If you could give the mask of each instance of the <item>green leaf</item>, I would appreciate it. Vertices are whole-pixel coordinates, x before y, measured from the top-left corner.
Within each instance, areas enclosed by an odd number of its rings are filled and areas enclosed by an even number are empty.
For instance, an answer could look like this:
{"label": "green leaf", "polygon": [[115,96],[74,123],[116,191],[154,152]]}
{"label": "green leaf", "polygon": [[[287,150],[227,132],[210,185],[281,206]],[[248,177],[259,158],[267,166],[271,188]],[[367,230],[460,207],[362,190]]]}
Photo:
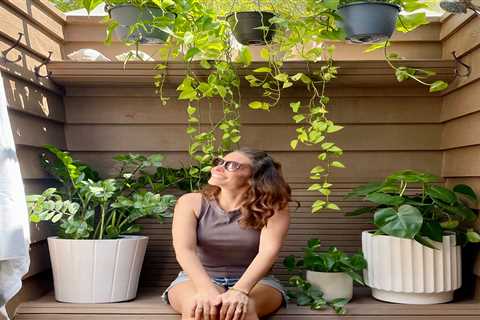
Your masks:
{"label": "green leaf", "polygon": [[296,139],[292,140],[290,143],[290,147],[294,150],[296,149],[298,142],[298,140]]}
{"label": "green leaf", "polygon": [[268,61],[270,56],[269,50],[265,47],[261,49],[260,54],[260,55],[264,60]]}
{"label": "green leaf", "polygon": [[442,91],[448,88],[448,83],[447,83],[443,81],[440,80],[436,81],[430,85],[429,92],[434,93],[432,92],[437,92]]}
{"label": "green leaf", "polygon": [[376,207],[363,207],[347,213],[346,212],[345,216],[358,216],[367,213],[373,213],[376,209]]}
{"label": "green leaf", "polygon": [[329,127],[328,125],[327,132],[329,133],[333,133],[339,131],[343,129],[343,126],[335,125],[330,125]]}
{"label": "green leaf", "polygon": [[339,206],[333,203],[328,203],[327,206],[328,209],[335,210],[340,210],[340,208],[338,207]]}
{"label": "green leaf", "polygon": [[247,66],[251,64],[252,59],[252,55],[250,50],[247,46],[243,46],[240,50],[239,54],[237,58],[236,62],[243,64],[245,66]]}
{"label": "green leaf", "polygon": [[343,165],[344,164],[338,161],[334,161],[329,164],[333,167],[341,168],[345,168],[345,166]]}
{"label": "green leaf", "polygon": [[390,41],[386,41],[377,43],[371,45],[365,50],[363,51],[366,53],[372,52],[379,49],[382,49],[386,46],[384,45],[390,46]]}
{"label": "green leaf", "polygon": [[266,103],[267,102],[254,101],[248,104],[251,109],[258,109],[269,110],[270,108],[270,104]]}
{"label": "green leaf", "polygon": [[297,123],[299,123],[305,119],[305,116],[300,114],[296,114],[298,115],[295,115],[291,118]]}
{"label": "green leaf", "polygon": [[191,59],[196,55],[200,53],[201,53],[201,51],[200,49],[196,47],[193,47],[189,49],[185,55],[184,60],[187,61]]}
{"label": "green leaf", "polygon": [[388,194],[377,192],[376,193],[372,193],[367,195],[366,200],[370,201],[379,205],[395,206],[399,206],[405,202],[404,198],[399,196],[393,196]]}
{"label": "green leaf", "polygon": [[290,272],[292,272],[295,267],[296,261],[295,262],[295,257],[293,255],[289,255],[291,256],[287,256],[283,261],[283,264],[287,269]]}
{"label": "green leaf", "polygon": [[301,105],[300,101],[296,101],[298,102],[294,102],[290,103],[290,106],[293,112],[296,113],[298,112],[301,106]]}
{"label": "green leaf", "polygon": [[188,115],[190,115],[190,116],[194,114],[195,114],[195,113],[197,110],[197,108],[193,107],[190,105],[188,105],[187,110]]}
{"label": "green leaf", "polygon": [[476,194],[473,190],[472,188],[467,185],[463,184],[460,184],[455,186],[454,185],[453,190],[454,192],[459,193],[466,196],[473,201],[477,201],[478,199]]}
{"label": "green leaf", "polygon": [[99,5],[104,1],[102,0],[83,0],[82,3],[84,8],[87,10],[88,14],[92,11]]}
{"label": "green leaf", "polygon": [[322,2],[325,7],[332,10],[336,10],[339,5],[340,1],[341,0],[323,0]]}
{"label": "green leaf", "polygon": [[423,223],[423,217],[420,211],[415,207],[408,205],[403,205],[398,208],[398,211],[393,208],[384,208],[376,211],[374,217],[374,224],[383,232],[388,235],[404,238],[413,239],[420,230]]}
{"label": "green leaf", "polygon": [[449,204],[455,203],[457,200],[455,193],[445,187],[433,185],[428,188],[426,188],[426,193],[431,197],[434,199],[437,199]]}
{"label": "green leaf", "polygon": [[425,236],[426,236],[432,240],[439,242],[443,242],[443,231],[442,227],[438,221],[425,221],[422,226],[421,230],[421,234]]}
{"label": "green leaf", "polygon": [[466,233],[467,240],[470,242],[475,243],[479,243],[480,241],[480,235],[472,229],[469,229]]}
{"label": "green leaf", "polygon": [[287,82],[288,80],[288,74],[284,73],[280,73],[278,74],[273,78],[275,79],[282,82]]}
{"label": "green leaf", "polygon": [[426,13],[422,12],[418,13],[416,13],[405,15],[400,15],[397,20],[396,26],[396,30],[404,33],[412,31],[418,27],[425,24],[428,24],[429,22],[426,16]]}
{"label": "green leaf", "polygon": [[253,72],[260,73],[268,73],[272,72],[272,69],[268,67],[259,67],[261,68],[254,69]]}
{"label": "green leaf", "polygon": [[459,221],[457,220],[449,220],[447,221],[441,222],[440,224],[443,229],[454,229],[458,227],[459,223]]}

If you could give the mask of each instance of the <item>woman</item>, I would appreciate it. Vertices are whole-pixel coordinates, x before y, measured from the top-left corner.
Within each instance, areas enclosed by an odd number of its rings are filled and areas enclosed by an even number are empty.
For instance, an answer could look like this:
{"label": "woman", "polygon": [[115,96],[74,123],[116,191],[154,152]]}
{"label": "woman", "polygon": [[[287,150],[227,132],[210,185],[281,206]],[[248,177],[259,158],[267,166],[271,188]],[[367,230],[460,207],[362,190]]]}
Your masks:
{"label": "woman", "polygon": [[183,269],[162,296],[166,303],[170,303],[175,310],[182,314],[182,319],[209,320],[255,320],[277,310],[282,304],[286,307],[287,297],[280,283],[272,275],[267,275],[275,261],[288,230],[289,221],[288,206],[291,190],[283,178],[280,165],[264,152],[246,148],[225,155],[224,159],[215,159],[208,185],[199,193],[188,193],[179,198],[175,208],[172,227],[173,243],[177,260]]}

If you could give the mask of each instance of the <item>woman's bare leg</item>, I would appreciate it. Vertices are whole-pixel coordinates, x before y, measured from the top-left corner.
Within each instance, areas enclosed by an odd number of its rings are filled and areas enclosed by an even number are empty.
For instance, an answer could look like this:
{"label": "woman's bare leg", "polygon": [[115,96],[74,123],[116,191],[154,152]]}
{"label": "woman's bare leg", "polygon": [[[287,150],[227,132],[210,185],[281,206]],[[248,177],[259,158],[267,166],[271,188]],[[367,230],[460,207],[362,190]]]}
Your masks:
{"label": "woman's bare leg", "polygon": [[[189,313],[194,302],[193,298],[196,290],[192,281],[186,281],[172,287],[168,292],[168,298],[169,302],[174,310],[182,314],[182,320],[191,319]],[[224,287],[216,286],[219,293],[225,292]]]}
{"label": "woman's bare leg", "polygon": [[247,319],[255,320],[259,317],[263,317],[272,313],[278,309],[282,305],[283,297],[279,291],[272,287],[261,283],[257,283],[252,289],[249,296],[253,302],[254,307],[257,318],[253,317],[253,315],[249,312]]}

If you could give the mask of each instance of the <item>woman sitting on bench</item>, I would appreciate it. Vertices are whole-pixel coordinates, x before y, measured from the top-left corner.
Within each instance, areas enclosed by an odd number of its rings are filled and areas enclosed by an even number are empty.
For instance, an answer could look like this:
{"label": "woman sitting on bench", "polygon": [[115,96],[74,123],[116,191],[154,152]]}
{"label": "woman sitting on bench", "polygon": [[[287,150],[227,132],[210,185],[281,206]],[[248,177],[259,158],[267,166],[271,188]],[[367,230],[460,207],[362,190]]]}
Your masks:
{"label": "woman sitting on bench", "polygon": [[182,270],[163,295],[164,302],[170,303],[175,310],[182,314],[182,319],[208,320],[255,320],[275,311],[282,305],[286,307],[287,297],[284,289],[275,277],[269,274],[276,259],[288,230],[289,220],[288,207],[291,191],[282,174],[280,165],[264,152],[247,148],[243,148],[226,155],[223,159],[219,158],[215,159],[208,185],[199,193],[185,194],[178,199],[174,212],[172,230],[175,253]]}

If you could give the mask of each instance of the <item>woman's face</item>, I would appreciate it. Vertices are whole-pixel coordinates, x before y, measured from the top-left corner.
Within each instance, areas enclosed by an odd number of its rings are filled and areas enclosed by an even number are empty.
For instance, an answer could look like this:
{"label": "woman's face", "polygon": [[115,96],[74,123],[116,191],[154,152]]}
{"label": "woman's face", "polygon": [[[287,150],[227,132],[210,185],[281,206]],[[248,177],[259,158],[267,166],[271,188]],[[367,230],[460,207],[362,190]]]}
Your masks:
{"label": "woman's face", "polygon": [[231,189],[240,188],[248,185],[251,174],[251,168],[252,164],[250,159],[245,155],[239,152],[232,152],[223,157],[223,161],[234,161],[242,165],[238,169],[234,171],[230,171],[226,170],[224,166],[218,165],[211,169],[211,176],[208,182],[209,184],[220,187],[225,187]]}

